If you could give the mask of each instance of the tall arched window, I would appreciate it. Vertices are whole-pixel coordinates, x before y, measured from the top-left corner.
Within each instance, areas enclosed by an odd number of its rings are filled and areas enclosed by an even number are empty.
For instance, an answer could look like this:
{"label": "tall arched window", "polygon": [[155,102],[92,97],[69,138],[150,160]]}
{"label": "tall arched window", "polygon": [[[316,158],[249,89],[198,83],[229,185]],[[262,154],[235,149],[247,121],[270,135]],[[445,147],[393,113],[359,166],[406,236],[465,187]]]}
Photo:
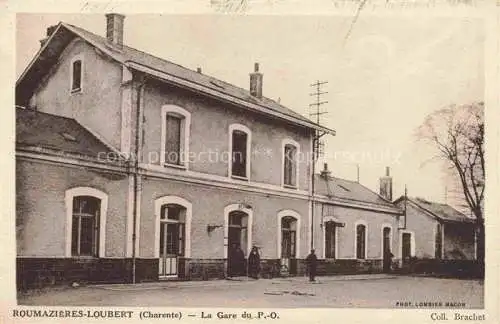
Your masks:
{"label": "tall arched window", "polygon": [[290,139],[284,139],[282,145],[283,154],[282,163],[282,178],[283,186],[295,188],[298,187],[298,178],[299,172],[298,165],[299,167],[298,161],[300,149],[300,145],[296,142]]}
{"label": "tall arched window", "polygon": [[183,108],[172,105],[166,105],[162,107],[162,127],[161,150],[160,163],[165,166],[179,166],[187,169],[187,157],[189,157],[190,126],[191,114]]}
{"label": "tall arched window", "polygon": [[83,60],[81,56],[82,55],[77,55],[71,60],[70,71],[70,92],[73,93],[81,92],[83,87],[82,85],[83,83]]}
{"label": "tall arched window", "polygon": [[251,132],[249,128],[240,124],[231,124],[229,127],[229,151],[230,155],[229,168],[229,176],[235,178],[245,179],[249,180],[250,178]]}
{"label": "tall arched window", "polygon": [[66,256],[85,257],[105,257],[105,228],[107,205],[107,195],[97,189],[86,187],[78,187],[66,191],[66,198],[65,196],[67,215],[66,244]]}
{"label": "tall arched window", "polygon": [[367,228],[366,224],[358,223],[360,224],[356,224],[356,237],[355,246],[356,258],[359,259],[366,259],[367,245]]}

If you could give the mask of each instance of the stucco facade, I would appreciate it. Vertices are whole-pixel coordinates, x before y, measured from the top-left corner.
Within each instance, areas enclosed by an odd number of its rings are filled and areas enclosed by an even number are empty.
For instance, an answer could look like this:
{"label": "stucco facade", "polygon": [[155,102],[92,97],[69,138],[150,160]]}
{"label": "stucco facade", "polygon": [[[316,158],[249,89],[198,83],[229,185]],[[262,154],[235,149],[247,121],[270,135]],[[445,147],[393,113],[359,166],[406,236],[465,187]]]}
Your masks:
{"label": "stucco facade", "polygon": [[[458,260],[475,260],[475,227],[472,220],[465,219],[453,220],[442,219],[437,215],[432,214],[429,210],[424,209],[413,201],[409,199],[405,205],[404,198],[396,201],[397,205],[406,210],[406,224],[404,218],[401,219],[400,226],[405,227],[404,232],[411,233],[413,238],[412,256],[421,259]],[[430,204],[428,201],[424,203]]]}
{"label": "stucco facade", "polygon": [[[39,84],[30,102],[37,110],[76,119],[83,125],[91,130],[116,148],[120,148],[121,142],[121,119],[122,81],[122,66],[108,59],[101,53],[82,39],[77,38],[64,49],[57,62]],[[82,62],[82,91],[71,93],[71,63],[80,58]]]}
{"label": "stucco facade", "polygon": [[[36,280],[30,277],[50,273],[54,281],[138,282],[152,280],[180,280],[222,278],[245,273],[234,271],[234,252],[241,253],[244,260],[253,246],[259,249],[263,276],[300,275],[306,271],[305,258],[313,247],[320,261],[319,274],[326,274],[388,271],[386,263],[403,259],[403,237],[410,240],[405,249],[410,256],[427,257],[434,254],[436,220],[417,216],[415,210],[407,209],[407,227],[401,230],[402,209],[392,203],[392,180],[388,172],[384,178],[387,197],[383,197],[358,183],[329,176],[328,169],[320,175],[312,175],[313,138],[318,131],[335,134],[261,95],[262,75],[256,66],[252,76],[258,83],[251,92],[131,49],[110,44],[107,39],[60,24],[53,37],[59,42],[49,40],[45,47],[54,46],[52,67],[48,68],[36,58],[21,81],[17,93],[30,97],[28,109],[42,113],[71,118],[66,128],[58,130],[49,125],[44,138],[36,139],[36,134],[22,134],[17,152],[17,251],[20,280]],[[99,224],[95,225],[94,254],[83,256],[75,251],[75,236],[84,237],[70,222],[89,216],[71,205],[75,198],[99,199]],[[246,134],[245,176],[232,174],[233,131]],[[187,160],[177,163],[166,163],[167,116],[179,120],[174,132],[180,154],[187,154]],[[444,254],[458,248],[470,256],[469,249],[452,235],[445,235],[443,246]],[[81,60],[81,84],[78,91],[70,91],[74,60]],[[285,183],[285,145],[295,150],[296,156],[289,166],[287,177],[293,184]],[[326,230],[335,224],[334,242],[327,238]],[[80,128],[88,130],[85,136],[75,136],[72,131]],[[96,141],[102,142],[98,149],[88,150]],[[331,251],[326,253],[327,240]]]}
{"label": "stucco facade", "polygon": [[16,204],[18,233],[17,242],[17,256],[22,257],[67,257],[66,244],[67,213],[66,196],[67,191],[76,188],[90,187],[103,192],[108,196],[105,231],[105,250],[102,257],[121,258],[125,257],[126,240],[127,198],[128,179],[126,174],[111,177],[101,173],[79,167],[58,164],[42,163],[32,160],[18,159],[16,165],[16,173],[17,199]]}

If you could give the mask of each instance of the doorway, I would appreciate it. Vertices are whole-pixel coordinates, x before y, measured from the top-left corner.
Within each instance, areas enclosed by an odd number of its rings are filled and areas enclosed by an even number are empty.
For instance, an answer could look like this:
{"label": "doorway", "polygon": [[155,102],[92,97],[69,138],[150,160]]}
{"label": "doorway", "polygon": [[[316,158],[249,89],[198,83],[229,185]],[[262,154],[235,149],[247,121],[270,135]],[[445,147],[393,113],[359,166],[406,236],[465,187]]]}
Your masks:
{"label": "doorway", "polygon": [[384,227],[382,232],[383,238],[382,243],[383,265],[383,271],[386,273],[390,272],[391,268],[392,260],[393,255],[391,247],[391,228],[389,227]]}
{"label": "doorway", "polygon": [[179,273],[180,258],[184,257],[185,241],[185,221],[186,209],[182,206],[174,204],[166,204],[161,206],[159,245],[159,278],[168,278],[177,277]]}
{"label": "doorway", "polygon": [[336,227],[336,223],[332,221],[327,221],[329,222],[325,222],[325,258],[330,259],[334,259],[337,257],[336,254],[336,243],[337,239],[336,238],[337,233]]}
{"label": "doorway", "polygon": [[229,213],[228,220],[228,238],[227,251],[228,261],[227,270],[228,276],[242,276],[246,275],[246,253],[248,249],[247,243],[248,239],[248,216],[245,212],[239,211],[233,211]]}
{"label": "doorway", "polygon": [[281,258],[280,263],[283,274],[296,274],[296,259],[297,225],[297,220],[293,217],[288,216],[281,218]]}
{"label": "doorway", "polygon": [[412,253],[411,254],[412,249],[411,244],[411,233],[402,233],[402,259],[403,265],[409,264]]}

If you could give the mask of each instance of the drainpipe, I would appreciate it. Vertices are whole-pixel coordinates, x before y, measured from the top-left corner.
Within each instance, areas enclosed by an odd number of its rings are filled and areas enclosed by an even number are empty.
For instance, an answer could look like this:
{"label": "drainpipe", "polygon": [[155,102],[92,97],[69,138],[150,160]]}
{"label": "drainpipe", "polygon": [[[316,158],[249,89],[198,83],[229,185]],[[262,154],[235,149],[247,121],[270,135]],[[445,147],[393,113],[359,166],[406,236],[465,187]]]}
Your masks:
{"label": "drainpipe", "polygon": [[139,173],[139,156],[141,153],[139,146],[143,144],[141,143],[142,121],[142,112],[141,105],[143,98],[143,93],[145,85],[146,79],[144,78],[141,82],[137,89],[136,112],[135,146],[134,153],[134,162],[133,170],[134,176],[134,186],[133,209],[132,255],[132,283],[135,284],[136,282],[136,257],[137,253],[136,248],[136,237],[137,235],[136,230],[138,207],[139,191],[139,187],[138,183],[140,179]]}

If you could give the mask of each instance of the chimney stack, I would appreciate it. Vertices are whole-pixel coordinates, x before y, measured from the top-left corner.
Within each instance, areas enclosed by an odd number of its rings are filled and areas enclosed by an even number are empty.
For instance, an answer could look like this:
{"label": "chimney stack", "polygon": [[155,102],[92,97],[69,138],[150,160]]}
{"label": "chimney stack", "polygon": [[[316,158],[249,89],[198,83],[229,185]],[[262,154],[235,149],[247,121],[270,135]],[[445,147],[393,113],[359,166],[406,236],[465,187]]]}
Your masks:
{"label": "chimney stack", "polygon": [[390,175],[390,168],[386,166],[386,172],[385,176],[380,178],[380,195],[384,198],[390,201],[392,201],[392,178]]}
{"label": "chimney stack", "polygon": [[47,41],[57,28],[58,25],[51,25],[53,26],[49,26],[46,30],[46,37],[40,40],[41,47],[43,47]]}
{"label": "chimney stack", "polygon": [[259,72],[259,63],[255,63],[254,66],[254,72],[250,74],[250,91],[251,95],[255,97],[260,98],[262,97],[263,75],[263,74]]}
{"label": "chimney stack", "polygon": [[326,179],[330,176],[331,172],[328,168],[328,164],[326,163],[324,163],[324,167],[320,174],[321,177]]}
{"label": "chimney stack", "polygon": [[120,14],[114,13],[110,13],[105,15],[107,20],[106,27],[106,35],[107,41],[111,44],[115,45],[120,48],[123,46],[123,36],[124,22],[125,16]]}
{"label": "chimney stack", "polygon": [[202,68],[200,67],[197,68],[197,73],[202,73]]}

